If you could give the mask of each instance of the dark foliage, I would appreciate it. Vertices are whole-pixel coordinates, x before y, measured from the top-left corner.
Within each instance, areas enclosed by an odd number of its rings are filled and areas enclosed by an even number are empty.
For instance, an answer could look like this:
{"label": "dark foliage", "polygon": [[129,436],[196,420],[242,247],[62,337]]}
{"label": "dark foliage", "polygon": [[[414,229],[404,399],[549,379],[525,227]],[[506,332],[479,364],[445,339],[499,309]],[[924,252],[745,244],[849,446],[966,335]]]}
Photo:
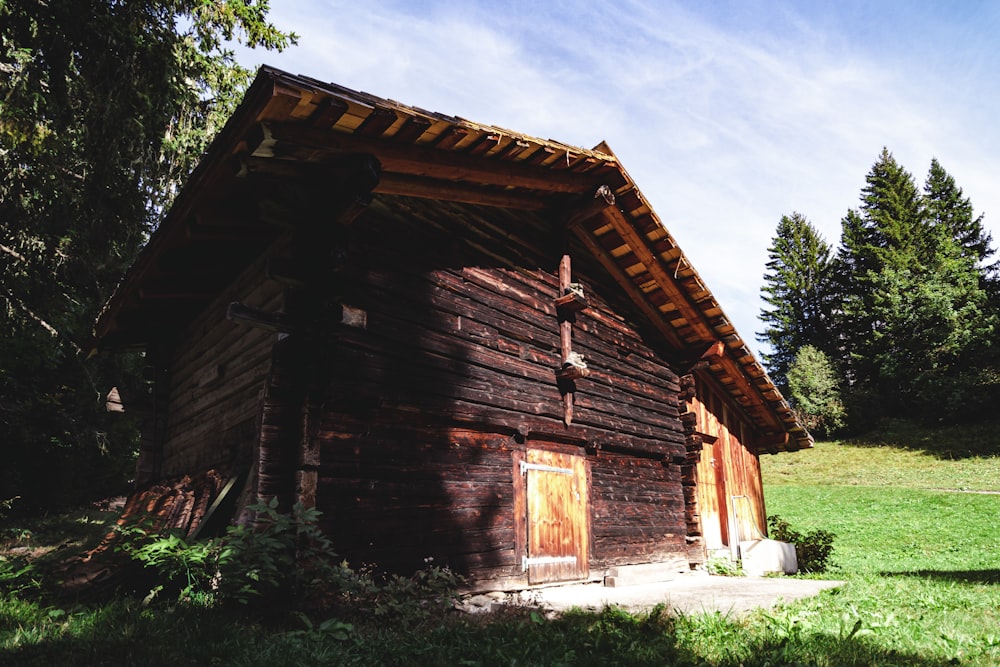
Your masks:
{"label": "dark foliage", "polygon": [[87,360],[85,350],[94,317],[249,79],[249,72],[236,66],[223,41],[237,37],[250,46],[280,49],[295,39],[266,23],[267,1],[177,2],[116,2],[109,0],[13,0],[0,4],[0,172],[0,306],[4,311],[0,330],[0,499],[20,496],[27,506],[50,505],[119,490],[126,481],[136,445],[136,424],[111,421],[103,406],[108,389],[124,380],[141,388],[138,359],[125,355]]}

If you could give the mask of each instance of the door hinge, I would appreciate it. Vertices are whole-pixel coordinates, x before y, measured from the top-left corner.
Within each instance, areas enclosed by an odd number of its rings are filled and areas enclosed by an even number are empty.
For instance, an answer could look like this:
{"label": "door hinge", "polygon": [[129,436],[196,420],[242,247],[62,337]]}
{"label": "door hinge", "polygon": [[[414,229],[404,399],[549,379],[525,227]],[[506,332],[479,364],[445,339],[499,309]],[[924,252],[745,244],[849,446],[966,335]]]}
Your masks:
{"label": "door hinge", "polygon": [[520,474],[525,475],[528,470],[532,470],[572,475],[574,474],[574,470],[571,468],[566,468],[534,463],[529,463],[522,460],[520,463]]}
{"label": "door hinge", "polygon": [[530,566],[541,565],[571,563],[575,564],[577,561],[577,556],[546,556],[530,557],[524,556],[522,559],[522,570],[527,571]]}

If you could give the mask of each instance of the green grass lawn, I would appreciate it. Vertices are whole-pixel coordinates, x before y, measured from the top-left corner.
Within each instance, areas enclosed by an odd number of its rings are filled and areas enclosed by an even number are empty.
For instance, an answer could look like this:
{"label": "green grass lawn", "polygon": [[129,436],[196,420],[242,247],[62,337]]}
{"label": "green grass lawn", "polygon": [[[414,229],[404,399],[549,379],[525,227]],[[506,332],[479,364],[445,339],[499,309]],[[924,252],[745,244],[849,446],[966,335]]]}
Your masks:
{"label": "green grass lawn", "polygon": [[838,593],[804,601],[788,610],[809,620],[811,626],[829,634],[842,623],[858,625],[858,636],[887,649],[931,660],[987,665],[1000,665],[1000,495],[987,492],[1000,490],[1000,460],[997,456],[950,459],[915,448],[821,443],[812,451],[763,459],[767,507],[802,529],[822,528],[836,534],[833,571],[828,574],[848,582]]}
{"label": "green grass lawn", "polygon": [[[632,615],[613,609],[598,614],[572,613],[553,620],[523,608],[487,618],[456,615],[407,627],[391,620],[342,618],[353,627],[308,625],[295,616],[266,623],[212,607],[156,603],[149,605],[127,597],[103,603],[51,599],[32,588],[0,598],[0,665],[303,665],[707,665],[731,667],[777,665],[1000,665],[1000,495],[972,492],[1000,490],[1000,459],[993,428],[926,431],[896,426],[870,439],[850,444],[821,443],[812,451],[762,458],[768,511],[786,518],[799,531],[822,529],[836,533],[833,570],[821,576],[845,580],[843,587],[772,611],[758,611],[742,618],[713,614],[673,617],[661,610],[648,615]],[[7,546],[35,541],[58,545],[62,529],[75,546],[81,520],[51,519],[35,537],[7,528]],[[98,517],[87,515],[81,523],[99,527]]]}

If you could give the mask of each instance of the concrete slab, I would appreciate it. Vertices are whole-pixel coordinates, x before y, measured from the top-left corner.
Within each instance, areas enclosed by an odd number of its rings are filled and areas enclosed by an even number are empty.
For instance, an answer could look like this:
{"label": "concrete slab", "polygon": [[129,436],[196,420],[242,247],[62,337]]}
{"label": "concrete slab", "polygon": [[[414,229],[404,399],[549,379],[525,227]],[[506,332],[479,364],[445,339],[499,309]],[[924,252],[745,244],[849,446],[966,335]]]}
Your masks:
{"label": "concrete slab", "polygon": [[671,561],[613,567],[609,569],[604,579],[604,585],[608,587],[621,587],[664,582],[671,580],[690,569],[686,559],[678,559]]}
{"label": "concrete slab", "polygon": [[596,583],[550,587],[532,591],[534,599],[541,607],[557,611],[564,611],[574,607],[589,610],[599,610],[607,606],[619,606],[633,612],[648,610],[661,603],[670,609],[685,613],[718,612],[738,615],[757,608],[771,608],[782,602],[788,602],[816,595],[823,590],[844,585],[842,581],[793,579],[787,578],[731,577],[713,576],[703,572],[690,572],[665,582],[610,588]]}

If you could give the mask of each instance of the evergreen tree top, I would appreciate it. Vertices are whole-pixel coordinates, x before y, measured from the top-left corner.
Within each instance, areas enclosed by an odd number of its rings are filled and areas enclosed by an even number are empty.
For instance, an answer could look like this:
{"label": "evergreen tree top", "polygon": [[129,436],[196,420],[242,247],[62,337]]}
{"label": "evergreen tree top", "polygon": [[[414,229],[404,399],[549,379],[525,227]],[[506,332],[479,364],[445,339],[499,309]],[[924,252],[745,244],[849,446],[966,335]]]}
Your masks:
{"label": "evergreen tree top", "polygon": [[937,159],[933,157],[924,187],[924,201],[930,225],[943,237],[950,238],[958,245],[961,255],[984,267],[989,258],[995,254],[992,244],[992,236],[983,226],[983,213],[976,217],[970,200],[964,196],[963,190],[957,186],[954,179],[940,164]]}

